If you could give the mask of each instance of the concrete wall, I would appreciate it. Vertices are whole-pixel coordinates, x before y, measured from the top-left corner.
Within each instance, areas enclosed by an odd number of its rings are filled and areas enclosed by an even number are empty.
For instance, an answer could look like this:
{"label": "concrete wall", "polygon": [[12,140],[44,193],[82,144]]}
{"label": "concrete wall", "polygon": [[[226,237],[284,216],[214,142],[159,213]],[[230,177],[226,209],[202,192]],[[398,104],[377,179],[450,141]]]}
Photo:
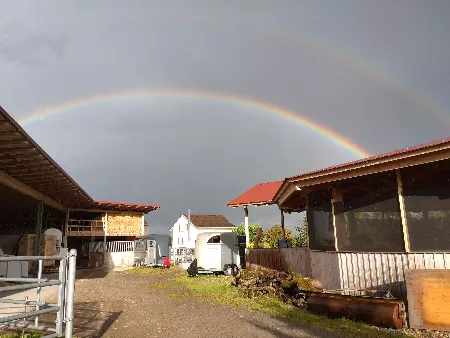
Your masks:
{"label": "concrete wall", "polygon": [[105,262],[104,267],[110,268],[125,267],[132,267],[134,263],[134,252],[107,252],[105,256],[103,256],[103,252],[94,252],[90,254],[89,267],[94,268],[103,266],[103,257],[105,258]]}

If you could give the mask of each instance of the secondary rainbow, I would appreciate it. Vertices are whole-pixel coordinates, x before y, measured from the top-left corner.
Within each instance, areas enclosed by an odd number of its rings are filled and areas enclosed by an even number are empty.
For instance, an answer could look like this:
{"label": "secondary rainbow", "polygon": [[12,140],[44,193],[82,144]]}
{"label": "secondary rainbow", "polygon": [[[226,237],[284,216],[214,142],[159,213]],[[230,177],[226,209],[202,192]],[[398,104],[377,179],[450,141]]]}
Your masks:
{"label": "secondary rainbow", "polygon": [[79,98],[52,105],[42,107],[37,109],[27,116],[17,119],[21,125],[26,125],[39,120],[78,109],[98,104],[109,102],[131,100],[158,98],[181,99],[194,99],[214,101],[245,106],[269,113],[294,122],[307,128],[321,135],[337,145],[341,146],[360,158],[371,156],[367,151],[331,129],[324,126],[306,117],[292,111],[258,100],[219,92],[194,90],[180,90],[170,89],[166,90],[156,89],[136,89],[132,90],[102,93],[86,97]]}
{"label": "secondary rainbow", "polygon": [[[356,54],[344,49],[340,48],[329,41],[321,39],[316,36],[311,36],[295,31],[288,31],[279,26],[265,22],[260,24],[248,25],[246,29],[262,36],[269,37],[300,45],[318,52],[350,66],[355,70],[378,82],[383,84],[389,88],[393,89],[403,96],[408,98],[410,102],[422,108],[425,115],[433,114],[445,124],[450,126],[449,112],[448,109],[436,100],[426,95],[410,84],[402,80],[392,72],[386,70]],[[230,25],[229,20],[219,17],[205,16],[198,12],[192,13],[188,11],[176,12],[171,10],[171,12],[159,11],[157,17],[162,20],[174,19],[178,25],[182,21],[206,23],[205,29],[212,26],[221,27],[228,31],[231,29],[237,29],[239,33],[242,33],[237,25]]]}

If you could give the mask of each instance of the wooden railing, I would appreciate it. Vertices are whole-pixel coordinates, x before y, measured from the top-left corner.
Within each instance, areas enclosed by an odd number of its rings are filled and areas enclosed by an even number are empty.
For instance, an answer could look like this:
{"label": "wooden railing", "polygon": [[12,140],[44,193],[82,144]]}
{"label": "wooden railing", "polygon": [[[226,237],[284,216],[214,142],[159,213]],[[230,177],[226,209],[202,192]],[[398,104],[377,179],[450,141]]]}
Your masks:
{"label": "wooden railing", "polygon": [[94,236],[104,236],[104,225],[102,220],[85,220],[69,219],[68,224],[68,236],[77,236],[81,237]]}

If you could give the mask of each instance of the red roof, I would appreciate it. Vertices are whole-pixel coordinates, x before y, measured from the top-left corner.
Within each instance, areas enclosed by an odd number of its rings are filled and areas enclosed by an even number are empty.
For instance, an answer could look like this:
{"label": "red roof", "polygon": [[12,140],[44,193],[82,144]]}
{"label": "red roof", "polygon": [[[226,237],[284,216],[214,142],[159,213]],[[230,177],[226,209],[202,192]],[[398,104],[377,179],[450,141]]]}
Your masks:
{"label": "red roof", "polygon": [[147,213],[148,212],[161,208],[159,205],[144,204],[140,204],[123,202],[118,202],[104,201],[96,200],[94,202],[97,208],[104,210],[126,211],[141,212]]}
{"label": "red roof", "polygon": [[370,162],[374,160],[377,160],[392,157],[390,156],[405,154],[415,151],[428,148],[435,146],[440,145],[447,143],[450,143],[450,137],[443,139],[434,141],[406,148],[394,151],[365,158],[358,160],[337,165],[309,172],[287,178],[289,179],[293,179],[311,175],[331,170],[336,169],[342,168],[356,164],[362,164],[366,162]]}
{"label": "red roof", "polygon": [[275,182],[261,183],[256,185],[239,196],[228,203],[227,206],[259,205],[264,204],[273,204],[273,199],[275,195],[281,186],[284,181],[277,181]]}

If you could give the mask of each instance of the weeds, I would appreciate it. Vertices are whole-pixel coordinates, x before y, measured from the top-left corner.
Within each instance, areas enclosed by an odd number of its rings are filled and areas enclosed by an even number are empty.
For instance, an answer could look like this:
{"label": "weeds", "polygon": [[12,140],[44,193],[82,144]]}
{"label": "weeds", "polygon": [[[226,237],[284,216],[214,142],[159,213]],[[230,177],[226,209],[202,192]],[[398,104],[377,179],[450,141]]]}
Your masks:
{"label": "weeds", "polygon": [[410,336],[398,331],[382,329],[365,324],[345,319],[332,319],[315,315],[288,305],[276,299],[268,298],[247,298],[240,295],[235,287],[231,286],[232,277],[220,276],[201,276],[197,278],[188,277],[185,271],[166,269],[165,275],[169,277],[150,284],[149,287],[162,288],[168,293],[171,298],[193,297],[238,309],[263,312],[269,315],[283,320],[301,325],[323,329],[335,335],[344,337],[387,338],[405,338]]}

